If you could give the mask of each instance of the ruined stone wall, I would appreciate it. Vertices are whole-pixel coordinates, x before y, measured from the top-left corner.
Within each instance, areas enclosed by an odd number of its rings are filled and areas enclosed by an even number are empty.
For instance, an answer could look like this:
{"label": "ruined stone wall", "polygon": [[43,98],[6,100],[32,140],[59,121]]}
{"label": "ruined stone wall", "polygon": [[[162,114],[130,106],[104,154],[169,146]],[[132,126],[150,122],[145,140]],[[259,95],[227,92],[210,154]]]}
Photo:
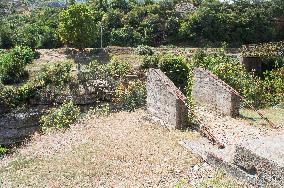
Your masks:
{"label": "ruined stone wall", "polygon": [[37,131],[40,129],[39,122],[39,121],[41,114],[38,110],[33,109],[23,113],[11,113],[3,115],[0,116],[0,145],[6,146],[15,144],[20,143]]}
{"label": "ruined stone wall", "polygon": [[221,80],[220,80],[214,75],[210,72],[201,68],[196,68],[193,72],[193,81],[192,96],[196,104],[204,106],[212,110],[219,112],[224,115],[232,116],[233,117],[239,115],[240,98],[236,95],[232,93],[233,89],[227,85],[227,87],[225,87]]}
{"label": "ruined stone wall", "polygon": [[178,95],[183,95],[170,79],[161,71],[158,69],[150,69],[149,74],[147,80],[147,110],[151,115],[153,119],[163,124],[169,128],[174,129],[181,129],[189,125],[187,120],[188,116],[188,112],[187,108],[183,102],[183,101],[178,98],[176,92],[180,94]]}
{"label": "ruined stone wall", "polygon": [[263,62],[262,58],[258,57],[241,57],[240,62],[244,65],[245,69],[249,72],[255,71],[257,73],[261,73],[262,71],[262,66]]}

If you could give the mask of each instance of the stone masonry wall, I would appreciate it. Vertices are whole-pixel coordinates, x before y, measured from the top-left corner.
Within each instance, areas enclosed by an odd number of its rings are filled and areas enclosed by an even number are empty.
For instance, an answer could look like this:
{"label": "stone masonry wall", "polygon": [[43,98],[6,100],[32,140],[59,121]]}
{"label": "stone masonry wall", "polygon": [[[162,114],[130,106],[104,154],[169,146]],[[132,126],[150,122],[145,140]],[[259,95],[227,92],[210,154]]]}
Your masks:
{"label": "stone masonry wall", "polygon": [[201,68],[195,68],[193,74],[193,82],[192,95],[194,100],[197,105],[202,105],[212,110],[219,112],[224,115],[235,117],[239,114],[240,98],[235,94],[233,94],[233,90],[229,85],[224,86],[223,82],[210,72]]}
{"label": "stone masonry wall", "polygon": [[169,128],[174,129],[182,129],[188,125],[188,112],[187,108],[181,99],[178,98],[176,92],[183,96],[183,95],[180,91],[174,84],[163,72],[158,69],[150,69],[149,74],[147,80],[147,110],[151,115],[153,119],[163,124]]}
{"label": "stone masonry wall", "polygon": [[37,131],[40,129],[39,122],[40,117],[42,114],[37,110],[29,110],[28,112],[22,113],[17,113],[15,114],[11,113],[3,115],[0,116],[0,145],[2,145],[6,146],[15,144],[20,143]]}

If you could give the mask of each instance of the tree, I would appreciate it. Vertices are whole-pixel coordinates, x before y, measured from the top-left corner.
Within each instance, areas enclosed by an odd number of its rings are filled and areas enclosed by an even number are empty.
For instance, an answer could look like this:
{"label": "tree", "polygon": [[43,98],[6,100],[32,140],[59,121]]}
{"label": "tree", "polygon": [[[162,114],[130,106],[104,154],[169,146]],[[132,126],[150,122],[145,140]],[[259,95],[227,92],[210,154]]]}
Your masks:
{"label": "tree", "polygon": [[129,10],[129,3],[125,0],[112,0],[110,3],[110,7],[114,9],[118,9],[123,11],[126,12]]}
{"label": "tree", "polygon": [[69,0],[68,4],[71,6],[72,5],[76,4],[76,0]]}
{"label": "tree", "polygon": [[[76,4],[69,7],[59,15],[59,35],[63,43],[79,49],[79,52],[84,51],[82,50],[88,46],[92,45],[93,42],[97,37],[98,32],[97,29],[95,22],[93,18],[91,9],[86,5],[84,4]],[[78,61],[78,73],[80,70],[80,65]]]}

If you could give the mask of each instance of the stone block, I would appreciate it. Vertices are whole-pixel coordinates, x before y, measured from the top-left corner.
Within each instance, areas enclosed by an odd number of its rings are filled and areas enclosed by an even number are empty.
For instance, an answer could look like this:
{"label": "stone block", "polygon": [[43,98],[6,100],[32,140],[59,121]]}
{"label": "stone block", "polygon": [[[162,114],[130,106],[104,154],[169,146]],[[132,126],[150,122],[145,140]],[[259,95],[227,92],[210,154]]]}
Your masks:
{"label": "stone block", "polygon": [[236,146],[236,150],[234,158],[234,164],[235,164],[250,174],[255,175],[257,182],[258,186],[265,187],[265,186],[280,187],[284,187],[284,132],[283,132],[276,136],[270,136],[259,139],[252,139],[244,142]]}
{"label": "stone block", "polygon": [[147,79],[147,109],[153,119],[163,124],[169,128],[174,129],[180,129],[184,128],[188,126],[188,110],[184,102],[178,96],[186,97],[182,93],[174,84],[163,72],[158,69],[150,69]]}
{"label": "stone block", "polygon": [[193,72],[193,79],[192,96],[194,101],[197,105],[201,105],[206,107],[211,110],[216,111],[224,115],[234,117],[239,115],[240,99],[233,91],[234,91],[230,86],[225,84],[219,79],[209,71],[201,68],[196,68]]}

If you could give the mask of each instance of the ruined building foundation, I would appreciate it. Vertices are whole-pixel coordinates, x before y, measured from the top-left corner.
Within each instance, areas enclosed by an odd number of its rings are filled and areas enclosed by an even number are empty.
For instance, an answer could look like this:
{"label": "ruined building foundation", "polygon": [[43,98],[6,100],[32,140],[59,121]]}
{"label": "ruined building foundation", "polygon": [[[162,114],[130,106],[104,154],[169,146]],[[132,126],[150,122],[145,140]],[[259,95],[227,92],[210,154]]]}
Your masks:
{"label": "ruined building foundation", "polygon": [[164,125],[169,128],[174,129],[181,129],[187,126],[188,112],[187,108],[184,103],[176,94],[183,96],[181,92],[174,84],[161,70],[157,69],[150,69],[149,74],[147,80],[147,110],[151,116],[152,120],[156,121]]}

